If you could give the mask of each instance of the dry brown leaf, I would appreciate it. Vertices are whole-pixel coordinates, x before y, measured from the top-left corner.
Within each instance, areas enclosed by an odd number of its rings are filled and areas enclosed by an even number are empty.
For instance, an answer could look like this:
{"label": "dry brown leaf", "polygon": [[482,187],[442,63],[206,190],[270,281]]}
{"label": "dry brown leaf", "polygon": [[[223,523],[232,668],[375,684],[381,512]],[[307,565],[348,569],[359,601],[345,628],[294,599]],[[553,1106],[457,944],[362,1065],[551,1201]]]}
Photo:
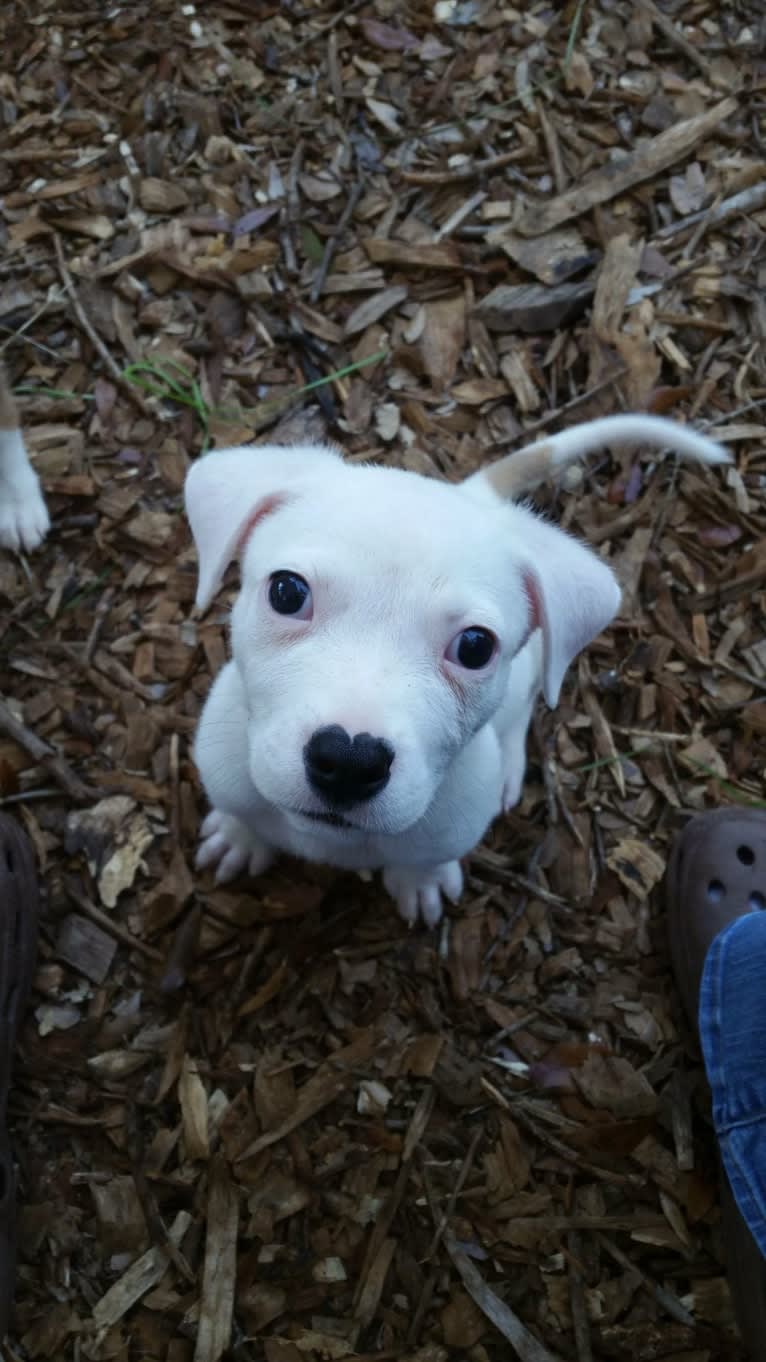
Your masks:
{"label": "dry brown leaf", "polygon": [[144,813],[138,809],[134,800],[124,795],[115,795],[101,801],[88,810],[71,813],[67,820],[67,849],[71,855],[82,850],[87,857],[91,872],[97,878],[100,897],[106,907],[114,908],[120,895],[132,885],[154,836]]}
{"label": "dry brown leaf", "polygon": [[608,1110],[621,1119],[627,1119],[651,1115],[657,1110],[657,1098],[647,1078],[633,1067],[626,1058],[614,1055],[608,1055],[591,1050],[583,1065],[573,1070],[574,1080],[583,1096],[594,1108]]}

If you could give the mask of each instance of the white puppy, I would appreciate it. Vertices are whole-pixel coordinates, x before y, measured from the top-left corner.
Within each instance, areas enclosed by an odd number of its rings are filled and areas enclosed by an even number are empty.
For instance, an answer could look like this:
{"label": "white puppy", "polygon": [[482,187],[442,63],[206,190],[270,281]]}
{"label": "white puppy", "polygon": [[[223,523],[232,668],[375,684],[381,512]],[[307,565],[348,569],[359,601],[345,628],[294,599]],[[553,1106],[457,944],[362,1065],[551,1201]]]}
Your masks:
{"label": "white puppy", "polygon": [[406,921],[439,922],[443,896],[456,901],[462,890],[461,858],[475,847],[496,815],[519,800],[524,775],[526,733],[538,692],[554,707],[569,663],[615,616],[621,596],[613,572],[592,551],[538,515],[508,500],[598,445],[634,441],[673,449],[705,463],[724,463],[730,456],[711,440],[669,421],[647,416],[617,416],[576,427],[509,456],[456,486],[392,468],[348,464],[327,447],[254,447],[215,451],[193,464],[186,482],[186,505],[199,556],[198,607],[207,608],[231,559],[240,556],[242,581],[231,619],[232,659],[216,679],[201,716],[194,753],[212,810],[203,826],[198,866],[216,865],[219,882],[247,867],[254,874],[266,868],[276,850],[350,869],[382,869],[385,885]]}
{"label": "white puppy", "polygon": [[20,430],[15,400],[0,363],[0,546],[16,550],[32,550],[40,544],[48,531],[50,522],[37,475],[31,465]]}

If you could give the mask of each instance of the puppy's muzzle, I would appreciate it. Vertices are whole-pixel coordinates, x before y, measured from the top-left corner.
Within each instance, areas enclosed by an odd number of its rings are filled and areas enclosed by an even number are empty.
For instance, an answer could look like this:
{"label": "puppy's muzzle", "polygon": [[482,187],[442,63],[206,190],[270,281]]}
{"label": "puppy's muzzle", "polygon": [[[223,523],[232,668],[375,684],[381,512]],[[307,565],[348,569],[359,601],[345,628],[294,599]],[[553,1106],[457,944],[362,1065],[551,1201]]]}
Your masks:
{"label": "puppy's muzzle", "polygon": [[385,740],[363,733],[352,738],[339,724],[318,729],[311,737],[304,750],[304,759],[307,778],[313,790],[333,809],[343,809],[370,800],[387,785],[395,752]]}

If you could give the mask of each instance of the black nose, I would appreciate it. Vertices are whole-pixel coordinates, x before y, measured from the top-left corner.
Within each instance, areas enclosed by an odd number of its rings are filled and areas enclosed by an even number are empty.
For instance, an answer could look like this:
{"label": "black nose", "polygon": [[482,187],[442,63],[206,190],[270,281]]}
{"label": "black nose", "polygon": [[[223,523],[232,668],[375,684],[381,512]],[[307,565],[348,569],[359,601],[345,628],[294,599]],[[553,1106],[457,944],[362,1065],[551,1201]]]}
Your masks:
{"label": "black nose", "polygon": [[304,750],[304,759],[308,780],[314,790],[335,807],[348,807],[371,798],[382,790],[388,782],[394,755],[392,748],[383,740],[366,734],[357,734],[353,739],[339,724],[318,729],[311,737]]}

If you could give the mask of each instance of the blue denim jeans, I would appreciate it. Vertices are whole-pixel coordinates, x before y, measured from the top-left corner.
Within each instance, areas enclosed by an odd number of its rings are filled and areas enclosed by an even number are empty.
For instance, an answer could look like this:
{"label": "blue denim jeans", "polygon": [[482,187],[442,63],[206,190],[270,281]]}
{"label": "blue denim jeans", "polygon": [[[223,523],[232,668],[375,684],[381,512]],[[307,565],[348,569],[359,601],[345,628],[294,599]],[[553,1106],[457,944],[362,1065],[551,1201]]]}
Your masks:
{"label": "blue denim jeans", "polygon": [[712,1094],[713,1119],[724,1165],[736,1202],[762,1254],[766,1257],[766,912],[752,912],[733,921],[715,938],[707,954],[700,991],[699,1028],[704,1059]]}

